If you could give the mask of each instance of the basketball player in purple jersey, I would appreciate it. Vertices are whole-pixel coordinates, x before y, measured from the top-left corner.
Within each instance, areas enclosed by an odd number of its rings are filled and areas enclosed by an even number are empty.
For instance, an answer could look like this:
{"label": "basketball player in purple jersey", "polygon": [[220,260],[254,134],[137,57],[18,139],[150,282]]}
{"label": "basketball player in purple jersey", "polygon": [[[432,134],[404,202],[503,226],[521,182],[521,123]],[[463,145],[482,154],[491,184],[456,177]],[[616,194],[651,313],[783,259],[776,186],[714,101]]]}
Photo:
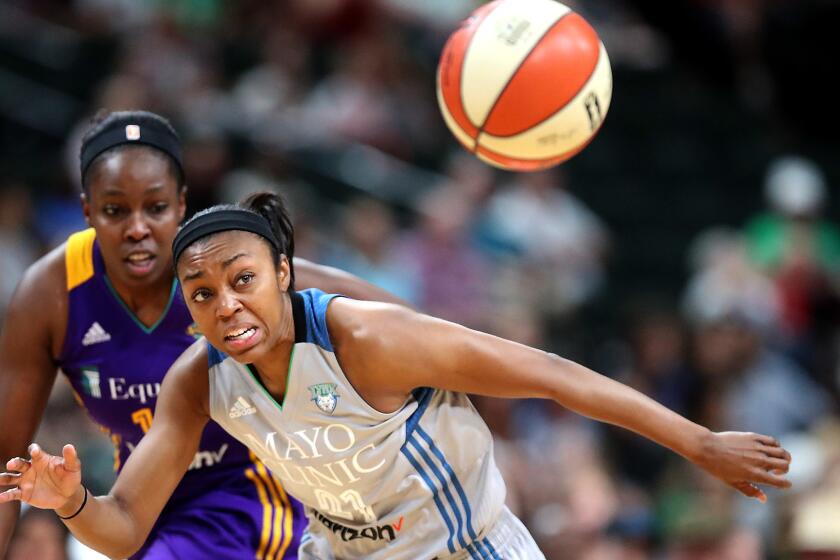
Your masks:
{"label": "basketball player in purple jersey", "polygon": [[[109,432],[115,446],[115,466],[118,471],[152,423],[157,395],[164,375],[175,360],[198,336],[173,273],[171,244],[185,211],[185,187],[177,135],[166,120],[154,114],[140,111],[112,113],[92,126],[85,136],[80,154],[83,189],[82,207],[90,229],[77,233],[29,268],[8,309],[0,343],[0,457],[22,455],[34,434],[59,368],[65,373],[86,413]],[[302,510],[258,459],[214,422],[206,427],[191,465],[135,559],[295,558],[305,521]],[[367,299],[394,300],[392,296],[347,274],[297,259],[295,263],[300,286],[314,286]],[[0,558],[19,514],[17,505],[5,504],[0,507]]]}

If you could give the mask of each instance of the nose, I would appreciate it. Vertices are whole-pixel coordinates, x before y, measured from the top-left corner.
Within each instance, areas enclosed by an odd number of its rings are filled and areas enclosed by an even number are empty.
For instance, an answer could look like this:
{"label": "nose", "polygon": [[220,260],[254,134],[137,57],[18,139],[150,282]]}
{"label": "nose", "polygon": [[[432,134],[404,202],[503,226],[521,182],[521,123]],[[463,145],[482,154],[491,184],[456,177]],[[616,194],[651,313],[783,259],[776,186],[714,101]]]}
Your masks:
{"label": "nose", "polygon": [[146,221],[141,212],[136,212],[131,214],[125,233],[126,238],[132,241],[140,241],[146,238],[150,235],[150,229]]}
{"label": "nose", "polygon": [[231,318],[242,309],[241,303],[234,292],[226,290],[219,294],[217,299],[216,316],[219,319],[225,321]]}

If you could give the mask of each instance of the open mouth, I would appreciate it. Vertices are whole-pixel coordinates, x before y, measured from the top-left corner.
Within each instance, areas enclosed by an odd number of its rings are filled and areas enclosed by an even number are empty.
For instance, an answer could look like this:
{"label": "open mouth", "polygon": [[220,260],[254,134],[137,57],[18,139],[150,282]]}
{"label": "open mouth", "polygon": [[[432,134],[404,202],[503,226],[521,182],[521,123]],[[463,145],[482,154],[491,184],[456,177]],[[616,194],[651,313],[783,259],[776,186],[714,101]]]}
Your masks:
{"label": "open mouth", "polygon": [[238,351],[244,351],[255,345],[259,340],[259,328],[252,326],[240,326],[226,332],[224,339],[227,346]]}
{"label": "open mouth", "polygon": [[136,275],[143,275],[149,273],[153,268],[156,258],[154,254],[146,251],[138,251],[130,254],[124,259],[129,269]]}

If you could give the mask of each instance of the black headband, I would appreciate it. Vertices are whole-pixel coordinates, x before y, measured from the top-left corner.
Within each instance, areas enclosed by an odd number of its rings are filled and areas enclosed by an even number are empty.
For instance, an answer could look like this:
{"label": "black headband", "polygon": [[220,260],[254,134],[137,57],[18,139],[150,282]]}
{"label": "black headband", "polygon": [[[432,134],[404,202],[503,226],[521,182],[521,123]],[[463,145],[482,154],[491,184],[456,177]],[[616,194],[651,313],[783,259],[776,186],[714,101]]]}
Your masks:
{"label": "black headband", "polygon": [[126,144],[138,144],[151,146],[170,156],[182,171],[181,149],[178,137],[166,126],[156,121],[144,119],[140,122],[128,118],[117,120],[96,135],[83,145],[80,155],[80,169],[82,178],[95,157],[113,147]]}
{"label": "black headband", "polygon": [[179,230],[173,242],[173,263],[177,265],[178,259],[185,249],[199,239],[215,233],[233,230],[245,231],[257,234],[266,239],[277,251],[281,253],[280,243],[269,225],[268,221],[260,215],[252,211],[241,209],[226,209],[208,212],[193,219]]}

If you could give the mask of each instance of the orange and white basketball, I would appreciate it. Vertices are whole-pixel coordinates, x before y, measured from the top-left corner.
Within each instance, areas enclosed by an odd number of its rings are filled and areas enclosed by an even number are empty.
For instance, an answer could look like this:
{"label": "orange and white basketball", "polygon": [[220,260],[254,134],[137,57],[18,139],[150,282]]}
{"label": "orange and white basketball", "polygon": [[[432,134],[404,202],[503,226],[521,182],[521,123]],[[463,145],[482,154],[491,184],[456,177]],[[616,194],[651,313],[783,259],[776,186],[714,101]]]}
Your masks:
{"label": "orange and white basketball", "polygon": [[566,6],[552,0],[496,0],[476,10],[450,37],[441,56],[437,77],[438,101],[446,123],[459,142],[483,160],[498,167],[518,171],[531,171],[550,167],[568,159],[582,150],[599,130],[610,104],[612,89],[612,74],[606,50],[592,27],[579,15]]}

